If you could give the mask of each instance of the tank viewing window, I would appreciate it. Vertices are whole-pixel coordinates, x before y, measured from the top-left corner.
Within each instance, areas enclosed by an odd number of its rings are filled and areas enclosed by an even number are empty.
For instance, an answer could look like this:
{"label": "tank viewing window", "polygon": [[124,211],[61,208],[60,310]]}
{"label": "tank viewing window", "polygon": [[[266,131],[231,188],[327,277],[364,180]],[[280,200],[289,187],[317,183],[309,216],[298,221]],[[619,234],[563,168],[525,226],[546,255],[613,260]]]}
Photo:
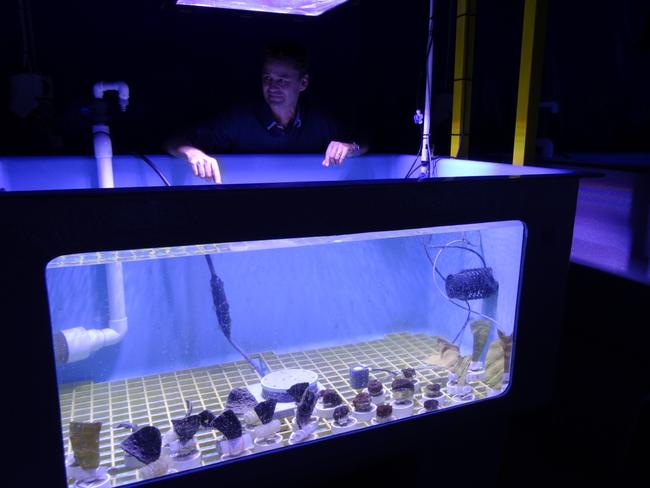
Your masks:
{"label": "tank viewing window", "polygon": [[275,240],[191,245],[180,247],[96,252],[61,256],[48,263],[46,274],[61,411],[61,425],[69,484],[93,481],[93,486],[117,486],[235,458],[245,463],[247,455],[312,441],[326,441],[331,434],[348,433],[424,415],[445,415],[445,411],[507,395],[516,326],[521,266],[525,244],[525,227],[519,220],[419,229]]}

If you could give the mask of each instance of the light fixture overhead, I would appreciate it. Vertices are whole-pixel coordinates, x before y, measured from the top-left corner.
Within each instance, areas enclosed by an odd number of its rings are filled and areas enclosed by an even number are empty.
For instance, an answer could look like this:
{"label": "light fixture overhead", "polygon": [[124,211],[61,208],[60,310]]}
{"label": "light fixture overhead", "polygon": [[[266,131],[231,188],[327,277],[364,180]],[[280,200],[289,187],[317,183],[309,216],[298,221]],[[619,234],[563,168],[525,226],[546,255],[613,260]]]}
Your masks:
{"label": "light fixture overhead", "polygon": [[348,0],[177,0],[176,4],[180,6],[192,6],[218,8],[287,14],[313,16],[317,16],[347,1]]}

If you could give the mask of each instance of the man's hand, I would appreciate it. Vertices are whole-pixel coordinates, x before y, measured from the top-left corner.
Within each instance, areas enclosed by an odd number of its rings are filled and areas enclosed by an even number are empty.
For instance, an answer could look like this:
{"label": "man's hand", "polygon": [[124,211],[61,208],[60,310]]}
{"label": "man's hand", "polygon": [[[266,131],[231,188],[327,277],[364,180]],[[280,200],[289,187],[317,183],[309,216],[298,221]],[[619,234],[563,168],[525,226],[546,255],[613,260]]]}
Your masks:
{"label": "man's hand", "polygon": [[217,160],[207,155],[199,149],[189,146],[184,146],[177,149],[177,152],[184,157],[190,166],[195,176],[212,179],[217,184],[221,184],[221,176],[219,166]]}
{"label": "man's hand", "polygon": [[347,157],[354,155],[359,152],[359,146],[354,143],[348,143],[336,141],[331,141],[328,146],[322,165],[327,167],[331,164],[336,165],[341,165]]}

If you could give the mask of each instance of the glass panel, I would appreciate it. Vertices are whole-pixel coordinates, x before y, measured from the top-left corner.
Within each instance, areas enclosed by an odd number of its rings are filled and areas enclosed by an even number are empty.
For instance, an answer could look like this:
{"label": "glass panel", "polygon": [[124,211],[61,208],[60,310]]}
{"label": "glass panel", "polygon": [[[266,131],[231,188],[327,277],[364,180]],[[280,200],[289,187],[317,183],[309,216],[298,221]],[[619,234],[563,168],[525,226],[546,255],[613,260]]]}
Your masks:
{"label": "glass panel", "polygon": [[116,486],[223,461],[302,442],[321,441],[330,436],[421,415],[436,414],[506,394],[526,229],[520,221],[490,223],[358,234],[87,253],[58,257],[49,263],[46,270],[68,473],[71,482],[94,480]]}

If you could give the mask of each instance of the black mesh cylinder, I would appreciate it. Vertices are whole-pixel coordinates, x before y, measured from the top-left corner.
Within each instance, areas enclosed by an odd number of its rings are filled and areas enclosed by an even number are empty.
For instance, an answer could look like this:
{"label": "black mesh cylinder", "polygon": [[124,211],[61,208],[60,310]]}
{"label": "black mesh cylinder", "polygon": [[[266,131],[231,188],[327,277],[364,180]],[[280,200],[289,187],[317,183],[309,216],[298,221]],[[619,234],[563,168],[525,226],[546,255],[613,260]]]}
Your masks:
{"label": "black mesh cylinder", "polygon": [[475,268],[473,269],[467,269],[455,274],[448,275],[445,281],[446,294],[449,298],[467,301],[486,298],[492,295],[498,291],[498,284],[494,278],[493,273],[491,268]]}

